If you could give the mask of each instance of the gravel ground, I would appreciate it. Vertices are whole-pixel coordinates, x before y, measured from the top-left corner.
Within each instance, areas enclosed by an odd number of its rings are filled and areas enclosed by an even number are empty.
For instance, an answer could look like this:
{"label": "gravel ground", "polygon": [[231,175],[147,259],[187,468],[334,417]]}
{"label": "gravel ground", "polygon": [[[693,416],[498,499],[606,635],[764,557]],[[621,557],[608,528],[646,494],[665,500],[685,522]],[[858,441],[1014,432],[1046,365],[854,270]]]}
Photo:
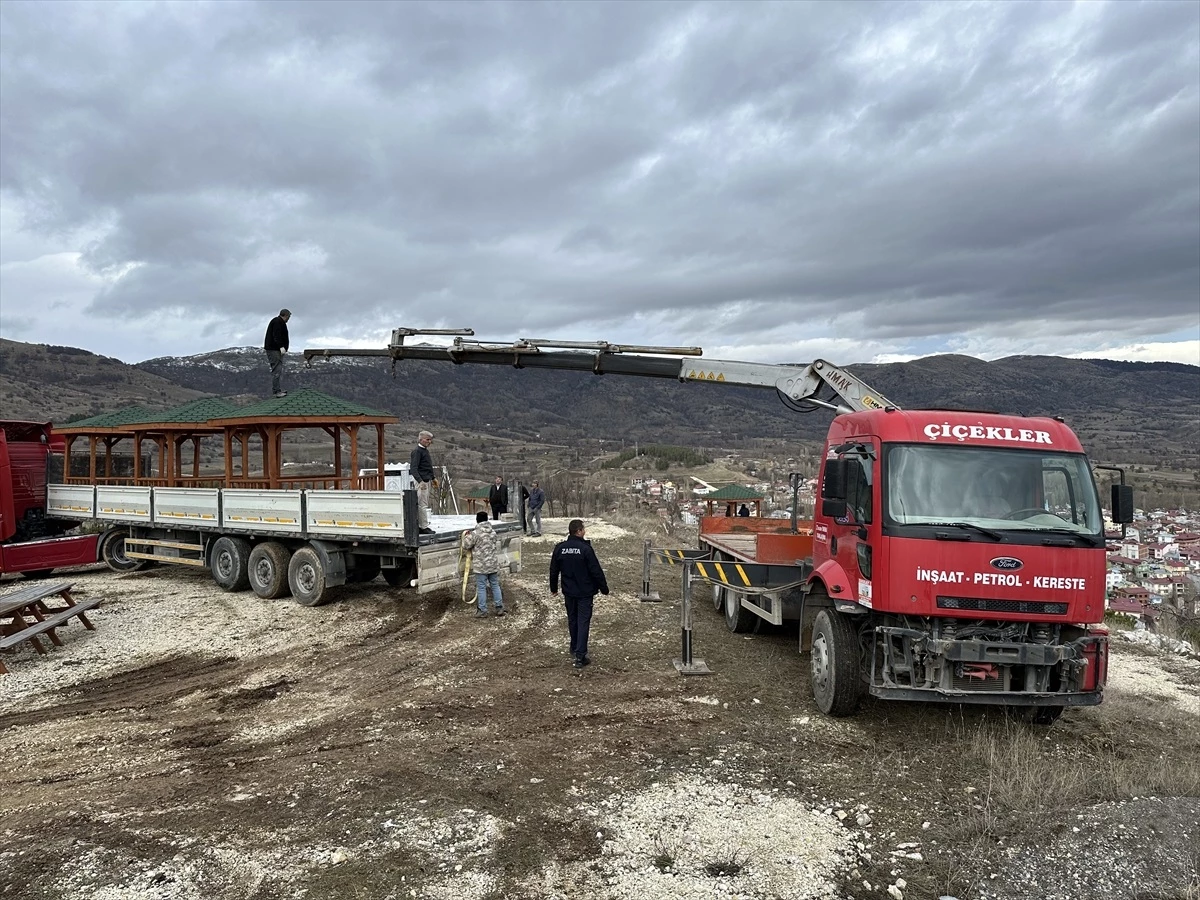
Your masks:
{"label": "gravel ground", "polygon": [[[544,584],[547,553],[565,533],[565,520],[546,520],[543,538],[526,540],[526,571],[504,582],[512,613],[506,619],[478,621],[453,592],[422,598],[377,584],[348,586],[342,600],[317,609],[221,592],[204,573],[165,567],[120,576],[102,569],[58,574],[82,595],[106,598],[92,615],[97,630],[64,629],[64,645],[41,658],[27,647],[4,657],[12,674],[0,678],[0,754],[11,763],[0,805],[0,896],[36,900],[330,900],[343,898],[457,900],[725,900],[832,900],[840,898],[999,900],[1195,899],[1200,798],[1144,795],[1073,809],[1042,835],[1017,835],[976,861],[984,873],[969,891],[941,892],[930,862],[972,851],[956,843],[955,796],[987,774],[946,768],[987,730],[986,716],[911,705],[869,704],[855,720],[833,720],[814,712],[794,634],[729,635],[711,608],[696,610],[696,646],[718,673],[707,679],[680,679],[669,663],[678,652],[678,611],[665,578],[663,604],[639,604],[640,539],[599,521],[588,528],[614,587],[596,606],[594,665],[580,673],[567,664],[561,606]],[[1111,700],[1144,713],[1129,736],[1142,753],[1165,710],[1200,719],[1200,660],[1115,642],[1110,673]],[[1120,764],[1096,748],[1111,742],[1105,707],[1072,711],[1044,735],[1048,751],[1087,766]]]}

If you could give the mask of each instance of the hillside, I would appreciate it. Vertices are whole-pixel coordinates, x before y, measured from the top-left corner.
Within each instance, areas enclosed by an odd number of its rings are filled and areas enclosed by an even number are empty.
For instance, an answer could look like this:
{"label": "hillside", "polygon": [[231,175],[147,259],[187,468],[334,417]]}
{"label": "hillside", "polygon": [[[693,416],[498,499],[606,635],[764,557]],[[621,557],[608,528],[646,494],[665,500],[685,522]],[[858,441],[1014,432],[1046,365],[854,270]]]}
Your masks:
{"label": "hillside", "polygon": [[25,343],[0,339],[0,415],[10,419],[66,421],[134,405],[162,408],[178,405],[203,396],[204,392],[142,369],[77,348]]}
{"label": "hillside", "polygon": [[[396,365],[394,378],[387,360],[340,358],[317,361],[307,370],[298,360],[290,363],[289,384],[318,389],[391,411],[403,418],[418,418],[504,436],[540,435],[543,440],[568,441],[583,437],[736,447],[747,438],[820,440],[829,422],[826,414],[798,415],[785,408],[771,391],[553,371],[530,372],[502,367],[475,367],[409,360]],[[1046,357],[1012,357],[992,362],[945,354],[905,363],[854,366],[853,370],[895,402],[905,407],[988,409],[1008,413],[1064,416],[1096,456],[1152,464],[1164,455],[1192,457],[1200,440],[1200,368],[1175,364],[1131,364]],[[138,364],[138,368],[196,390],[227,396],[266,392],[267,374],[260,350],[237,348],[184,358],[158,358]]]}

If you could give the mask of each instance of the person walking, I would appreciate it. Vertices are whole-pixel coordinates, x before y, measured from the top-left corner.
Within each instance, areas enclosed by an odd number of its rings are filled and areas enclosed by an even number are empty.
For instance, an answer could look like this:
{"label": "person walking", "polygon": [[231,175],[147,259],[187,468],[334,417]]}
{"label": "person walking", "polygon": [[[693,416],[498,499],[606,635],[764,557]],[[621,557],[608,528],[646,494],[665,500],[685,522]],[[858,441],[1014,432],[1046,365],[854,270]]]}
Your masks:
{"label": "person walking", "polygon": [[488,500],[492,513],[492,520],[499,520],[500,515],[507,512],[508,498],[508,488],[502,481],[501,476],[497,475],[489,491],[489,496]]}
{"label": "person walking", "polygon": [[609,595],[609,588],[603,571],[593,548],[585,538],[585,527],[582,520],[574,519],[569,522],[567,540],[556,544],[552,554],[549,576],[551,594],[556,597],[561,583],[567,615],[571,654],[575,669],[589,665],[588,644],[595,593]]}
{"label": "person walking", "polygon": [[487,618],[487,592],[490,584],[495,616],[502,617],[506,615],[501,591],[499,575],[500,539],[489,521],[486,511],[479,511],[476,515],[477,524],[475,529],[464,532],[463,546],[472,552],[471,563],[471,573],[475,576],[477,595],[477,618]]}
{"label": "person walking", "polygon": [[542,519],[541,512],[545,502],[545,493],[539,486],[539,482],[535,480],[532,484],[529,496],[530,530],[531,536],[541,536],[542,528]]}
{"label": "person walking", "polygon": [[419,534],[434,534],[430,524],[430,494],[435,483],[433,463],[428,448],[433,439],[432,432],[422,430],[419,434],[417,446],[410,453],[410,474],[413,478],[416,486],[419,516]]}
{"label": "person walking", "polygon": [[285,308],[280,310],[279,314],[269,322],[264,339],[264,348],[270,368],[272,380],[272,395],[277,398],[286,396],[286,392],[282,390],[282,380],[284,355],[289,349],[289,343],[288,322],[291,316],[291,311]]}

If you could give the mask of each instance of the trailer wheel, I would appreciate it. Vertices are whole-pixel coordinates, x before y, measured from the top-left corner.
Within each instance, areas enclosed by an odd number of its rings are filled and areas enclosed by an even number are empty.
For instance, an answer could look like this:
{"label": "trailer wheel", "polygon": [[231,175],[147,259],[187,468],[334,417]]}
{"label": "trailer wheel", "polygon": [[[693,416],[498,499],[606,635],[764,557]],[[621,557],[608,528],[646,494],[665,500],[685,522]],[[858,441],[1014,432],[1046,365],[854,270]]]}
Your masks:
{"label": "trailer wheel", "polygon": [[[713,581],[712,586],[714,608],[719,613],[724,612],[725,608],[727,590],[719,583]],[[723,557],[718,551],[713,551],[713,561],[718,562],[722,561]]]}
{"label": "trailer wheel", "polygon": [[268,541],[256,544],[249,555],[248,574],[250,587],[258,597],[265,599],[276,599],[288,594],[288,571],[291,554],[287,547],[277,541]]}
{"label": "trailer wheel", "polygon": [[856,631],[847,618],[827,608],[819,611],[814,622],[811,652],[811,683],[813,695],[818,707],[822,712],[837,717],[852,715],[858,705],[861,689],[859,666],[859,645]]}
{"label": "trailer wheel", "polygon": [[292,596],[300,604],[306,606],[322,605],[332,599],[332,591],[326,587],[326,571],[320,555],[312,548],[307,546],[295,551],[288,567],[288,581]]}
{"label": "trailer wheel", "polygon": [[724,613],[726,625],[729,631],[735,633],[747,633],[754,629],[759,618],[741,605],[741,595],[737,592],[724,587],[722,590],[725,597],[724,608]]}
{"label": "trailer wheel", "polygon": [[222,536],[213,545],[210,557],[210,571],[215,582],[224,590],[231,592],[246,590],[250,585],[248,570],[251,551],[250,543],[243,538]]}
{"label": "trailer wheel", "polygon": [[125,540],[128,536],[128,531],[123,528],[111,530],[104,538],[100,550],[100,558],[111,570],[119,572],[127,572],[139,570],[145,568],[149,562],[128,557],[126,553]]}
{"label": "trailer wheel", "polygon": [[415,575],[415,560],[409,559],[397,567],[382,569],[382,575],[387,584],[392,587],[405,588],[410,587],[411,582]]}

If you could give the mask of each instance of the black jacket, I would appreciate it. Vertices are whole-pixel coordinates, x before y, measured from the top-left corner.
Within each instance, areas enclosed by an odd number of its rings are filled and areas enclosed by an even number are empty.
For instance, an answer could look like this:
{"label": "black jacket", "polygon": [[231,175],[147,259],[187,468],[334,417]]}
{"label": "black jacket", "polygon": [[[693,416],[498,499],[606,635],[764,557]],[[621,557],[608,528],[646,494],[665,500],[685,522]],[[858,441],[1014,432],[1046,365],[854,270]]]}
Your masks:
{"label": "black jacket", "polygon": [[567,540],[556,545],[553,551],[549,575],[551,593],[558,593],[561,575],[563,595],[575,598],[592,598],[597,592],[607,595],[609,590],[605,576],[590,542],[572,534]]}
{"label": "black jacket", "polygon": [[410,454],[410,473],[416,482],[431,482],[434,478],[434,470],[430,454],[426,448],[418,444]]}
{"label": "black jacket", "polygon": [[508,501],[508,489],[506,484],[497,485],[493,484],[490,489],[489,494],[489,504],[496,512],[506,512]]}
{"label": "black jacket", "polygon": [[264,341],[264,350],[269,351],[280,351],[287,352],[289,348],[289,337],[287,324],[280,316],[276,316],[270,322],[267,328]]}

